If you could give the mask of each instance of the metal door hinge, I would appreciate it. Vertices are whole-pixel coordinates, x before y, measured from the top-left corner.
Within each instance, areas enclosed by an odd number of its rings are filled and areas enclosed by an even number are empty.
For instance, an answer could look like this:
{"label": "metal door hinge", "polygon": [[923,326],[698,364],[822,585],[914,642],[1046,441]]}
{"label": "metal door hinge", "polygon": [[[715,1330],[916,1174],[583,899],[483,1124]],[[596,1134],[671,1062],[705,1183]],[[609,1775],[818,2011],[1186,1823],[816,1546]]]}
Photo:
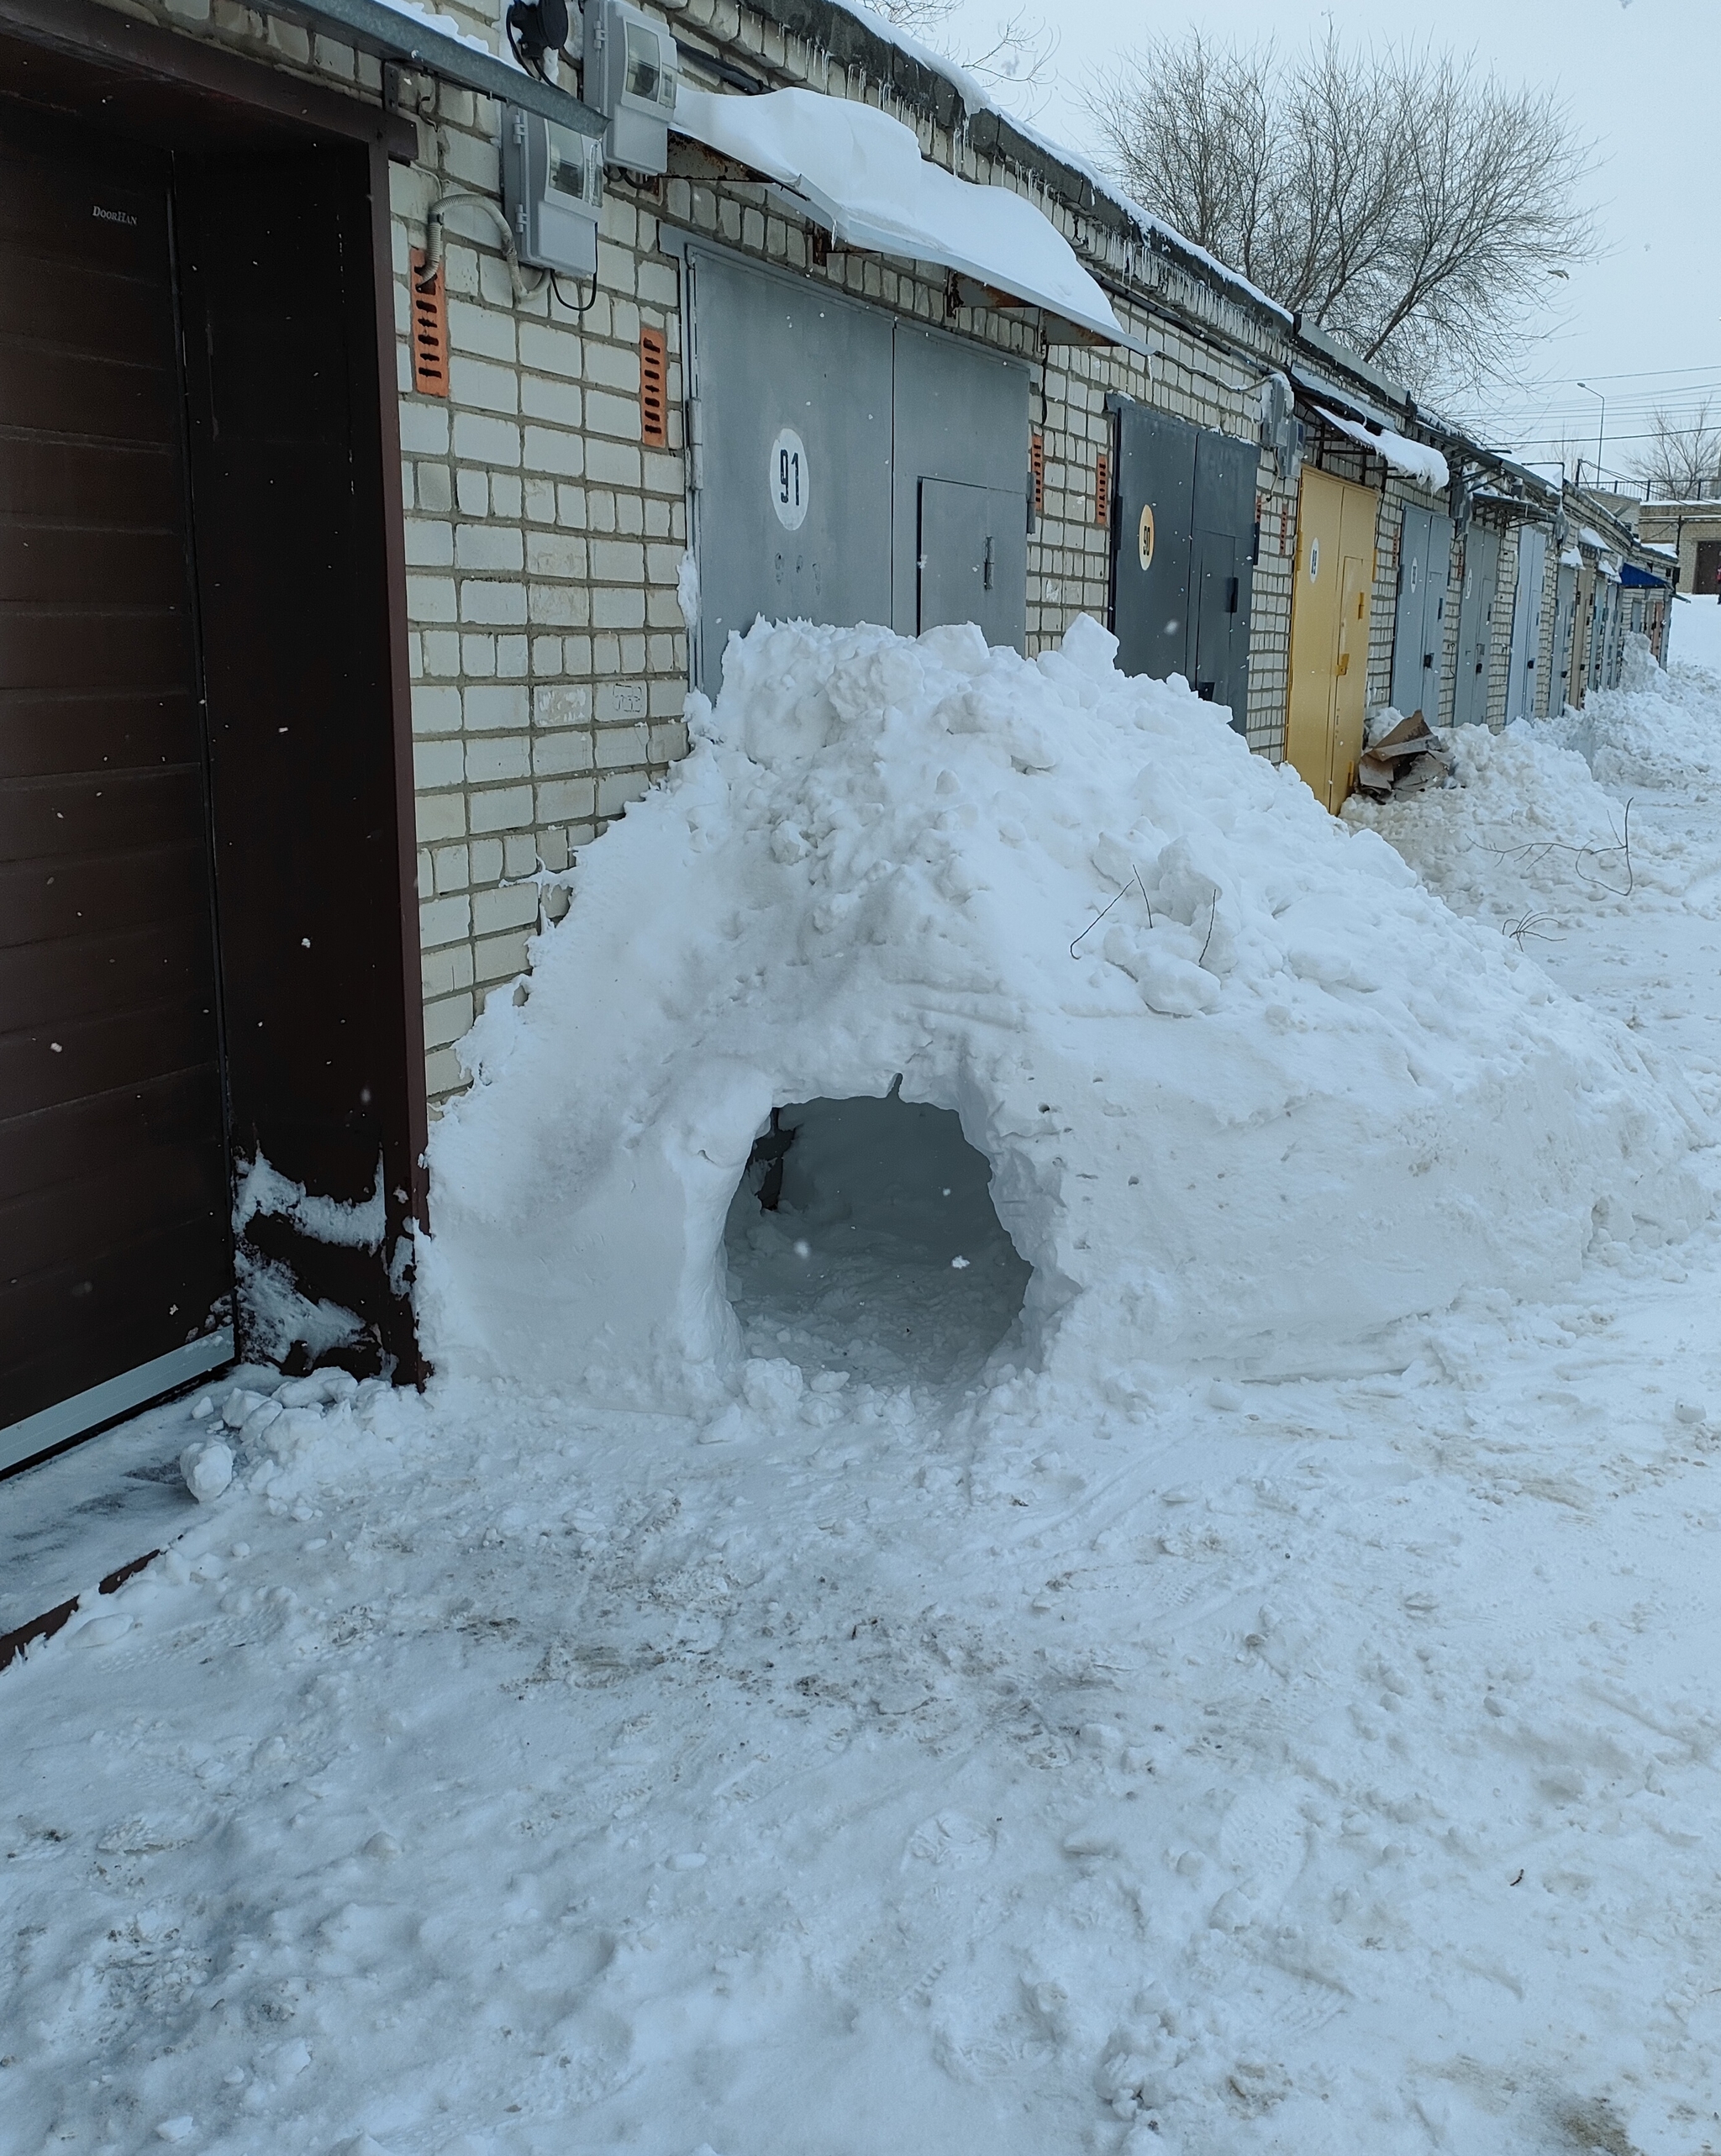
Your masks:
{"label": "metal door hinge", "polygon": [[703,459],[704,442],[703,400],[691,395],[685,401],[685,427],[687,452],[688,485],[690,492],[701,492],[704,482]]}

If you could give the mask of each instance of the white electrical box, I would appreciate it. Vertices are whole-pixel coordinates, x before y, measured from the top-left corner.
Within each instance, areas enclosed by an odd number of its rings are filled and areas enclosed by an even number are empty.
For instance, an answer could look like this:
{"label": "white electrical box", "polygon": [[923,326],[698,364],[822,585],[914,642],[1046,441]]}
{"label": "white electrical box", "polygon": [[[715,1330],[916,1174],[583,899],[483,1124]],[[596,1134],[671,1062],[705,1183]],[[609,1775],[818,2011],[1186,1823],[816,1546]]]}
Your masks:
{"label": "white electrical box", "polygon": [[667,170],[668,124],[676,106],[680,65],[674,39],[667,26],[621,0],[587,0],[584,9],[583,99],[609,121],[604,143],[607,161],[632,171],[660,175]]}
{"label": "white electrical box", "polygon": [[597,263],[597,229],[603,192],[605,151],[603,138],[586,135],[518,108],[503,108],[501,145],[504,208],[523,264],[582,278],[596,276]]}

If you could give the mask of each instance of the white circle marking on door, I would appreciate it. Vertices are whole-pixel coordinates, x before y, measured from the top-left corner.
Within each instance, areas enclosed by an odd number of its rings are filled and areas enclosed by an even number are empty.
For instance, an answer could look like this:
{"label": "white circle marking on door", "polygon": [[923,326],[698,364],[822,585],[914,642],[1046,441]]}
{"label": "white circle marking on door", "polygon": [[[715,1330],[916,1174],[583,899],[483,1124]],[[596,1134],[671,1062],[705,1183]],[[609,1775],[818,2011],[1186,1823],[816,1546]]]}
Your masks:
{"label": "white circle marking on door", "polygon": [[1320,555],[1319,541],[1317,536],[1311,539],[1308,564],[1308,574],[1311,582],[1318,578]]}
{"label": "white circle marking on door", "polygon": [[1141,569],[1146,572],[1150,567],[1155,549],[1155,520],[1152,506],[1144,505],[1139,518],[1138,534],[1138,554]]}
{"label": "white circle marking on door", "polygon": [[797,530],[805,520],[809,502],[810,474],[806,450],[801,437],[793,429],[781,429],[771,446],[767,476],[772,507],[778,521],[786,529]]}

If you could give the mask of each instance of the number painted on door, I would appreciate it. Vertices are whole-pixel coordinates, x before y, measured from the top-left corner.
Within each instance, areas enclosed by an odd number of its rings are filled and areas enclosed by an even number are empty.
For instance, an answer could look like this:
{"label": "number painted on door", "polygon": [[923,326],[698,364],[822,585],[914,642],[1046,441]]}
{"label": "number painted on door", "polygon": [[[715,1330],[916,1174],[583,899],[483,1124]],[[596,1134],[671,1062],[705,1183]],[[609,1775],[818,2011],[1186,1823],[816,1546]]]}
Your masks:
{"label": "number painted on door", "polygon": [[787,529],[797,530],[804,522],[809,503],[810,475],[806,450],[801,437],[791,428],[780,430],[771,446],[768,474],[771,503],[778,522]]}
{"label": "number painted on door", "polygon": [[1155,546],[1155,521],[1152,506],[1144,505],[1140,516],[1138,532],[1138,550],[1140,566],[1145,572],[1150,568]]}
{"label": "number painted on door", "polygon": [[1308,558],[1308,575],[1311,583],[1318,579],[1320,557],[1319,540],[1317,536],[1311,538]]}

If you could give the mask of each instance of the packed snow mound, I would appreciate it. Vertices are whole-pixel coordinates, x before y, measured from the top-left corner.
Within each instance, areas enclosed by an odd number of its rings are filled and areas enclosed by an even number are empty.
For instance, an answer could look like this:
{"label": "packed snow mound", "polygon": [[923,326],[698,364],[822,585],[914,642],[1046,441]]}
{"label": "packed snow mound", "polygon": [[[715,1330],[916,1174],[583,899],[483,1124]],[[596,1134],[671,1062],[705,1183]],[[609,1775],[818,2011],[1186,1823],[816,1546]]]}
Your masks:
{"label": "packed snow mound", "polygon": [[1623,805],[1596,783],[1583,757],[1550,739],[1545,729],[1519,720],[1498,735],[1479,725],[1455,728],[1445,738],[1453,762],[1450,783],[1376,803],[1357,795],[1345,806],[1345,822],[1382,836],[1455,911],[1482,919],[1524,941],[1557,932],[1558,919],[1623,902],[1650,876],[1651,848],[1642,828],[1629,830]]}
{"label": "packed snow mound", "polygon": [[1382,1354],[1382,1328],[1485,1285],[1536,1295],[1571,1280],[1597,1230],[1658,1238],[1687,1229],[1702,1203],[1684,1165],[1694,1132],[1627,1033],[1573,1003],[1497,932],[1459,921],[1380,838],[1330,819],[1295,774],[1250,755],[1224,720],[1182,686],[1120,676],[1112,636],[1083,618],[1055,651],[1028,662],[962,626],[906,640],[882,629],[760,625],[729,645],[718,707],[692,699],[693,753],[578,863],[568,916],[538,939],[529,1000],[497,999],[462,1048],[476,1082],[439,1123],[430,1147],[435,1234],[421,1252],[421,1312],[433,1356],[447,1370],[578,1386],[597,1398],[717,1402],[735,1380],[740,1337],[723,1280],[724,1216],[774,1104],[888,1094],[956,1111],[966,1140],[988,1159],[996,1211],[1033,1274],[1008,1356],[1080,1378],[1144,1360],[1207,1360],[1246,1370],[1347,1366]]}
{"label": "packed snow mound", "polygon": [[1721,771],[1721,678],[1697,667],[1676,667],[1672,676],[1657,664],[1645,637],[1628,636],[1619,688],[1591,691],[1582,711],[1570,707],[1548,723],[1555,739],[1582,755],[1603,786],[1671,787]]}

